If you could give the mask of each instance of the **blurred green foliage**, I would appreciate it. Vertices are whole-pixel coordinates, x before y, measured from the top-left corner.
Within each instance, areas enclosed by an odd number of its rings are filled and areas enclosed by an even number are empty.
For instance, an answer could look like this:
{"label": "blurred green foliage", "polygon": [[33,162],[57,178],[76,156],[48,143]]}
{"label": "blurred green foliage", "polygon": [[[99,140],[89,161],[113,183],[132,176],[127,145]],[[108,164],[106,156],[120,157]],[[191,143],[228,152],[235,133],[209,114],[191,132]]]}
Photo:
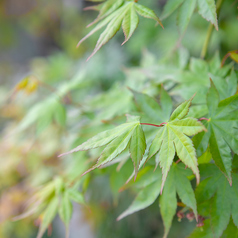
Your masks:
{"label": "blurred green foliage", "polygon": [[[72,201],[84,204],[83,195],[91,209],[81,206],[80,211],[96,237],[163,237],[163,225],[157,201],[147,209],[134,214],[126,220],[115,222],[118,215],[126,209],[139,189],[135,187],[123,192],[118,192],[130,176],[133,169],[132,163],[128,162],[129,154],[122,152],[116,163],[81,177],[82,173],[88,169],[95,161],[102,150],[98,148],[92,151],[76,153],[59,160],[58,155],[82,143],[98,133],[125,122],[125,114],[141,115],[145,123],[148,118],[135,101],[128,87],[158,99],[161,83],[174,101],[174,106],[188,99],[197,91],[190,114],[198,118],[206,112],[205,99],[210,83],[211,77],[222,99],[237,93],[237,55],[227,59],[224,67],[220,68],[221,60],[228,52],[237,50],[238,35],[237,26],[237,2],[232,0],[224,1],[219,15],[219,31],[213,31],[205,60],[199,58],[206,35],[209,24],[195,11],[183,37],[179,34],[176,24],[176,11],[169,17],[163,20],[164,29],[154,26],[154,22],[146,19],[141,19],[139,26],[129,41],[122,47],[123,35],[122,30],[90,60],[86,62],[99,36],[95,34],[76,49],[77,42],[90,31],[85,28],[96,16],[94,12],[82,10],[89,4],[82,1],[59,1],[33,1],[21,0],[15,6],[15,1],[4,0],[0,4],[0,81],[0,128],[1,134],[0,149],[1,153],[0,162],[0,237],[7,238],[36,237],[38,230],[37,226],[41,225],[40,232],[48,229],[48,224],[55,218],[47,215],[47,208],[51,205],[50,215],[58,213],[67,225],[73,212]],[[174,218],[170,237],[187,237],[195,226],[195,222],[184,221],[180,223]],[[160,15],[164,6],[164,1],[140,1]],[[34,207],[38,207],[22,220],[12,221],[13,218]],[[49,184],[53,186],[47,196],[42,195]],[[146,133],[151,137],[155,134],[150,128],[146,128]],[[65,237],[54,231],[52,237]],[[236,233],[237,229],[231,221],[229,225]],[[52,230],[57,229],[59,224],[55,223]],[[73,227],[80,225],[77,219]],[[60,203],[61,211],[56,209]],[[232,80],[232,86],[226,85]],[[74,195],[67,195],[70,190]]]}

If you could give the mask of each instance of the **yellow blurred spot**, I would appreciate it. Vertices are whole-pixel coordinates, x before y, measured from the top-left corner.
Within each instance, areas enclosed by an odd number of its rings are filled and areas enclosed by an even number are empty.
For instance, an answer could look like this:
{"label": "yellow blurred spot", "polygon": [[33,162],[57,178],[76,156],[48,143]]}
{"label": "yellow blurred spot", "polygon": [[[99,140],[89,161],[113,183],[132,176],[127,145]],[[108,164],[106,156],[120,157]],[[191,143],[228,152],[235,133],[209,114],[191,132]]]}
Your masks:
{"label": "yellow blurred spot", "polygon": [[16,90],[17,92],[22,90],[23,91],[27,94],[29,95],[30,94],[36,91],[38,87],[39,82],[37,78],[35,76],[29,75],[31,76],[28,76],[21,80],[16,86]]}
{"label": "yellow blurred spot", "polygon": [[18,83],[16,87],[16,90],[19,91],[23,89],[28,85],[29,79],[27,79],[30,77],[28,77],[26,78],[25,78]]}
{"label": "yellow blurred spot", "polygon": [[30,81],[32,82],[28,83],[24,91],[28,94],[30,94],[36,91],[38,87],[38,82],[34,80],[35,81]]}

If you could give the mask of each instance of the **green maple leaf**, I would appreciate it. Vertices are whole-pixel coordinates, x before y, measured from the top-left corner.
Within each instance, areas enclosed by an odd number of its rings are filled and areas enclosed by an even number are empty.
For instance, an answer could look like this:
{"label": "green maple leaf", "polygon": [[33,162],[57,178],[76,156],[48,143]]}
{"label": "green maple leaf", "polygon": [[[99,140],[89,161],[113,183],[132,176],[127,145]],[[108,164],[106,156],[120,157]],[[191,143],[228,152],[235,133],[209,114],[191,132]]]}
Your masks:
{"label": "green maple leaf", "polygon": [[122,187],[123,190],[131,186],[135,187],[139,189],[139,192],[132,203],[116,220],[120,220],[127,216],[145,208],[151,205],[156,200],[160,193],[161,181],[162,174],[160,169],[159,171],[159,169],[154,172],[153,171],[153,166],[148,166],[144,168],[138,173],[137,179],[135,182],[127,184]]}
{"label": "green maple leaf", "polygon": [[83,38],[78,43],[77,47],[85,40],[93,34],[105,26],[107,27],[101,34],[98,40],[93,52],[88,59],[89,59],[105,44],[117,33],[122,26],[123,31],[125,36],[125,39],[123,43],[127,42],[134,32],[138,25],[139,21],[138,14],[146,18],[154,19],[155,21],[163,27],[163,26],[160,20],[156,15],[154,11],[144,6],[139,4],[134,1],[116,0],[108,0],[96,7],[90,8],[100,11],[98,16],[89,26],[93,25],[93,24],[97,23],[93,30],[92,30]]}
{"label": "green maple leaf", "polygon": [[173,106],[171,97],[169,95],[166,91],[161,85],[160,88],[160,103],[158,104],[156,100],[146,94],[140,93],[131,89],[132,93],[133,93],[136,104],[138,108],[142,113],[142,120],[144,117],[144,121],[148,121],[154,123],[159,123],[166,122],[168,121],[172,111]]}
{"label": "green maple leaf", "polygon": [[238,135],[237,131],[238,125],[238,94],[225,99],[221,101],[219,99],[219,95],[213,82],[211,80],[211,86],[208,92],[207,97],[207,105],[209,110],[208,117],[208,121],[205,121],[204,124],[207,129],[207,133],[203,132],[197,135],[193,138],[194,145],[197,150],[199,156],[204,153],[210,144],[210,150],[212,157],[216,164],[225,175],[230,183],[232,183],[231,171],[232,167],[232,159],[231,150],[238,155]]}
{"label": "green maple leaf", "polygon": [[140,116],[133,116],[127,115],[127,122],[113,129],[102,132],[70,151],[60,155],[61,156],[75,152],[80,151],[87,150],[107,145],[101,154],[97,162],[93,167],[86,171],[83,175],[111,161],[124,151],[129,144],[129,149],[132,161],[134,165],[135,171],[135,179],[137,174],[140,162],[145,152],[146,147],[146,143],[145,136],[140,124]]}
{"label": "green maple leaf", "polygon": [[[231,186],[220,170],[213,164],[205,164],[199,166],[202,177],[204,174],[207,178],[202,181],[196,189],[195,193],[198,205],[198,208],[207,201],[209,200],[209,203],[207,203],[207,207],[205,210],[210,212],[203,214],[208,217],[209,215],[212,229],[209,230],[209,227],[206,228],[212,237],[216,238],[221,236],[223,232],[226,228],[229,223],[231,217],[236,227],[238,227],[238,213],[237,215],[238,207],[238,173],[232,173],[231,175],[233,182]],[[234,156],[234,161],[237,160]],[[203,212],[201,209],[201,213]]]}
{"label": "green maple leaf", "polygon": [[[165,233],[164,237],[167,237],[170,228],[172,223],[172,220],[176,212],[177,204],[176,191],[182,202],[194,212],[196,219],[197,217],[197,209],[195,197],[190,181],[187,177],[192,175],[192,171],[189,169],[185,170],[185,166],[182,163],[178,164],[174,163],[171,167],[165,185],[164,190],[160,198],[160,207],[161,213],[164,223],[165,229]],[[138,174],[137,180],[123,186],[123,190],[131,186],[136,187],[139,191],[137,195],[131,205],[119,216],[117,220],[119,220],[127,216],[145,208],[151,205],[158,198],[160,194],[162,181],[161,182],[162,174],[161,168],[153,172],[153,166],[147,166],[141,170]]]}
{"label": "green maple leaf", "polygon": [[164,234],[164,238],[168,235],[172,222],[174,216],[176,212],[177,207],[177,203],[176,192],[180,198],[183,203],[187,206],[192,209],[195,215],[195,216],[197,220],[197,208],[195,196],[190,182],[188,178],[186,177],[191,175],[191,170],[185,170],[184,166],[181,164],[176,164],[174,163],[171,168],[169,172],[167,180],[166,180],[163,192],[160,198],[160,209],[162,217],[164,224],[165,230]]}
{"label": "green maple leaf", "polygon": [[157,154],[155,159],[156,161],[156,168],[159,163],[163,173],[161,191],[161,193],[169,170],[171,166],[176,152],[180,160],[190,168],[191,168],[195,175],[198,183],[199,183],[199,170],[198,172],[196,153],[192,141],[188,136],[194,135],[202,131],[206,131],[205,127],[198,120],[194,118],[184,118],[188,113],[192,98],[183,103],[175,109],[170,118],[169,122],[159,129],[150,147],[149,152],[148,159]]}

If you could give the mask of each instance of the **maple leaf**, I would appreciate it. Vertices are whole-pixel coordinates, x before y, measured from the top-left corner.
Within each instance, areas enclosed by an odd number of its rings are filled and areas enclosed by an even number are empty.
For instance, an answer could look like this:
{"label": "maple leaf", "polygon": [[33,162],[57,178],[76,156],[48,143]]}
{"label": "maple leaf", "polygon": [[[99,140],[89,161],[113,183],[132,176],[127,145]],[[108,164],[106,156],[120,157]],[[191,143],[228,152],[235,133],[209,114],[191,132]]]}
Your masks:
{"label": "maple leaf", "polygon": [[86,36],[79,41],[77,47],[85,40],[93,34],[105,26],[107,28],[102,32],[92,53],[89,57],[88,60],[105,44],[117,33],[122,26],[123,31],[125,36],[125,40],[122,44],[126,43],[132,35],[137,27],[139,22],[139,18],[137,14],[138,14],[146,18],[154,19],[158,23],[163,27],[163,26],[160,20],[156,15],[154,11],[142,5],[141,5],[134,1],[116,0],[108,0],[97,7],[89,8],[87,9],[99,10],[99,14],[97,18],[90,24],[88,26],[98,23]]}
{"label": "maple leaf", "polygon": [[174,158],[176,152],[180,160],[192,170],[196,176],[197,182],[199,184],[199,170],[198,172],[196,153],[192,141],[188,136],[194,135],[202,131],[206,131],[206,130],[202,123],[197,120],[198,119],[187,117],[189,118],[184,118],[187,114],[189,110],[189,107],[193,98],[189,99],[176,108],[172,114],[168,123],[167,123],[162,127],[160,128],[151,144],[149,151],[148,159],[154,155],[158,153],[155,158],[156,162],[156,168],[159,163],[163,173],[161,191],[161,193],[169,170]]}
{"label": "maple leaf", "polygon": [[[199,166],[200,170],[202,176],[206,177],[198,186],[195,191],[198,207],[204,203],[206,205],[205,210],[209,212],[203,215],[209,216],[211,224],[212,229],[207,231],[214,237],[220,237],[227,226],[231,216],[236,227],[238,227],[238,217],[237,213],[238,207],[238,173],[231,173],[233,183],[231,187],[229,183],[220,170],[213,164],[204,164]],[[206,203],[209,199],[210,203]],[[237,160],[234,156],[234,161]],[[201,214],[203,211],[201,208]]]}
{"label": "maple leaf", "polygon": [[[170,228],[172,223],[173,218],[176,212],[177,204],[176,191],[180,198],[183,203],[190,209],[194,212],[196,219],[197,217],[197,209],[195,197],[191,184],[187,176],[191,176],[193,172],[189,169],[185,169],[185,167],[182,163],[178,164],[174,163],[171,167],[166,181],[164,190],[160,198],[160,208],[162,217],[164,222],[165,230],[164,237],[167,237]],[[116,219],[119,220],[125,217],[149,206],[160,196],[160,193],[162,173],[161,169],[157,169],[157,170],[153,172],[153,166],[146,167],[138,173],[138,179],[134,182],[123,186],[123,190],[128,187],[132,185],[140,190],[131,205]]]}
{"label": "maple leaf", "polygon": [[187,169],[185,170],[184,164],[183,166],[180,162],[180,164],[176,164],[174,163],[171,168],[169,172],[168,177],[165,183],[164,190],[160,198],[160,208],[161,214],[164,224],[165,230],[164,234],[164,238],[166,238],[169,232],[172,222],[174,216],[176,212],[177,204],[176,191],[183,204],[192,209],[197,220],[197,208],[195,196],[190,182],[188,178],[186,177],[191,175],[191,170]]}
{"label": "maple leaf", "polygon": [[237,131],[238,125],[238,93],[221,101],[219,99],[219,94],[211,79],[211,86],[208,92],[207,97],[207,104],[209,111],[208,115],[208,120],[203,123],[207,129],[207,133],[203,132],[193,137],[194,146],[197,150],[198,156],[204,153],[210,144],[210,150],[213,159],[215,163],[226,176],[230,184],[232,183],[231,171],[232,167],[232,159],[231,150],[238,155],[238,135]]}
{"label": "maple leaf", "polygon": [[140,162],[145,152],[146,147],[146,143],[145,136],[140,124],[140,116],[133,116],[127,115],[127,122],[113,129],[102,132],[70,151],[60,155],[58,157],[68,154],[79,151],[87,150],[107,145],[101,154],[96,164],[90,169],[83,173],[83,175],[111,161],[115,158],[126,149],[126,148],[129,143],[129,149],[132,161],[134,165],[135,171],[135,178],[136,178]]}

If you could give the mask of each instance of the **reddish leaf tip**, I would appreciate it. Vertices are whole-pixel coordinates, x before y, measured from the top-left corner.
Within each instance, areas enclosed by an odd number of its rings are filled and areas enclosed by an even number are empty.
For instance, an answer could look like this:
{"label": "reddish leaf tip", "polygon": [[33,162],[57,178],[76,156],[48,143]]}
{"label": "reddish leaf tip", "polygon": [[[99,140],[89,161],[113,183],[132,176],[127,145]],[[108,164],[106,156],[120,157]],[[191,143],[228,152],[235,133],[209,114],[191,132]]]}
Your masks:
{"label": "reddish leaf tip", "polygon": [[57,156],[59,158],[68,154],[71,154],[68,152],[64,152],[66,153],[63,153]]}
{"label": "reddish leaf tip", "polygon": [[96,168],[97,167],[93,167],[84,172],[81,176],[83,176]]}

